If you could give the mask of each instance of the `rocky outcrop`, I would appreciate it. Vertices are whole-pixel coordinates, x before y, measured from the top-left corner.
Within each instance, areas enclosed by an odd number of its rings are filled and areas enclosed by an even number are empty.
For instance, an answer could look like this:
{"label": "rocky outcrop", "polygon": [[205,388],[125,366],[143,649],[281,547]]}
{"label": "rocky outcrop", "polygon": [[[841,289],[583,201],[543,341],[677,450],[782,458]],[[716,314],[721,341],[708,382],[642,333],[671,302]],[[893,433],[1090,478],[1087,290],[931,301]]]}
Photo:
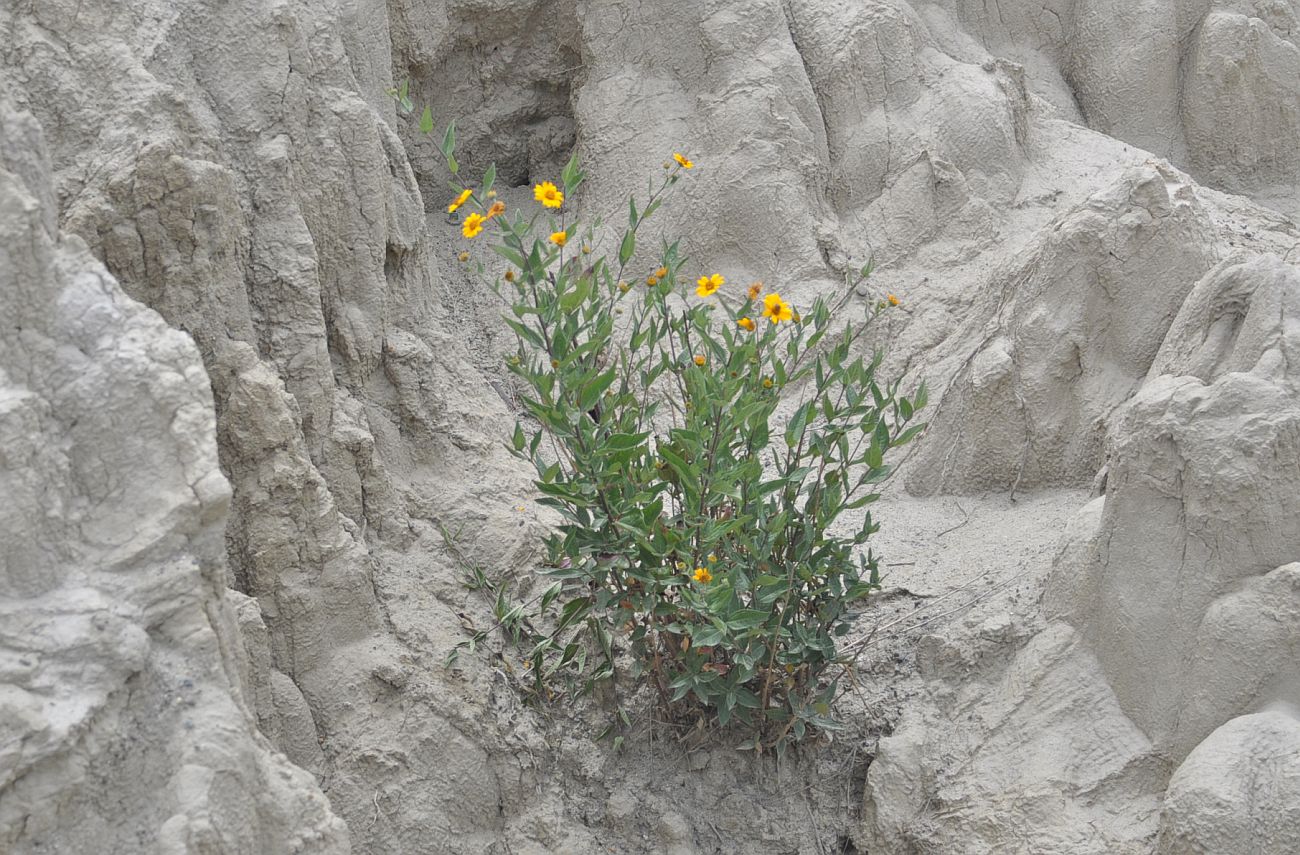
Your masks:
{"label": "rocky outcrop", "polygon": [[[457,673],[442,664],[466,625],[490,626],[488,609],[462,589],[443,532],[492,572],[526,579],[542,522],[500,441],[512,418],[496,305],[452,260],[463,244],[442,219],[446,179],[433,144],[396,113],[383,92],[402,77],[442,123],[457,118],[464,175],[497,161],[501,197],[515,207],[576,148],[589,175],[570,210],[591,218],[683,149],[699,164],[659,223],[681,234],[693,264],[777,288],[796,303],[843,292],[843,274],[874,256],[878,269],[856,301],[903,298],[877,329],[892,370],[931,380],[931,431],[905,469],[911,490],[932,495],[1096,483],[1105,495],[1080,512],[1038,605],[994,601],[916,652],[925,687],[872,767],[858,839],[873,852],[1127,852],[1203,839],[1201,795],[1161,799],[1172,772],[1225,723],[1293,694],[1296,422],[1296,225],[1277,212],[1299,211],[1295,133],[1300,103],[1295,2],[914,4],[903,2],[544,3],[533,0],[255,0],[50,2],[0,8],[0,89],[36,119],[4,119],[0,289],[21,323],[4,327],[0,529],[4,551],[4,696],[0,828],[11,848],[256,852],[411,852],[815,850],[850,830],[849,782],[829,781],[815,760],[767,776],[722,752],[683,759],[660,747],[592,748],[592,721],[536,717],[509,687],[510,651],[480,651]],[[833,764],[859,776],[867,741]],[[1232,748],[1243,777],[1259,752]]]}
{"label": "rocky outcrop", "polygon": [[1088,484],[1102,464],[1104,439],[1111,414],[1131,397],[1147,374],[1169,326],[1193,285],[1214,263],[1215,239],[1209,218],[1186,177],[1160,164],[1131,168],[1115,185],[1099,192],[1054,223],[1016,262],[985,340],[952,383],[908,483],[914,492],[1029,488],[1046,485]]}
{"label": "rocky outcrop", "polygon": [[1174,774],[1163,803],[1158,855],[1232,855],[1262,852],[1291,852],[1300,850],[1300,755],[1295,748],[1300,737],[1300,722],[1293,707],[1237,717],[1219,727],[1189,755]]}
{"label": "rocky outcrop", "polygon": [[[207,509],[210,589],[187,594],[229,624],[227,682],[242,680],[260,723],[281,750],[315,774],[361,851],[458,851],[477,833],[494,837],[501,824],[494,762],[518,766],[505,748],[491,761],[472,734],[485,714],[482,678],[469,688],[435,677],[451,644],[461,638],[462,592],[437,530],[457,531],[487,561],[516,567],[528,530],[512,510],[528,482],[508,469],[494,430],[506,417],[502,401],[477,378],[437,323],[421,198],[391,120],[389,40],[383,4],[243,2],[217,4],[138,3],[131,8],[70,3],[0,11],[7,85],[51,133],[50,158],[58,205],[44,213],[98,256],[126,293],[193,338],[204,364],[191,368],[209,433],[213,412],[222,498]],[[104,469],[148,494],[163,476],[138,467]],[[238,589],[242,646],[220,586]],[[229,852],[289,851],[232,837]],[[149,441],[125,426],[116,435],[127,449]],[[198,673],[195,692],[215,692]]]}
{"label": "rocky outcrop", "polygon": [[[928,691],[896,735],[884,741],[868,780],[864,841],[871,852],[997,851],[1009,840],[1026,841],[1031,852],[1150,852],[1166,781],[1179,763],[1204,770],[1207,757],[1226,756],[1213,746],[1221,726],[1279,702],[1300,703],[1295,573],[1300,537],[1293,510],[1300,501],[1300,414],[1296,406],[1297,365],[1290,358],[1300,340],[1300,272],[1275,257],[1236,254],[1215,267],[1192,288],[1154,359],[1152,376],[1113,415],[1108,433],[1104,496],[1081,512],[1049,577],[1041,581],[1041,609],[1022,612],[1012,642],[991,646],[971,629],[958,629],[922,644],[964,667],[930,670]],[[1214,851],[1215,810],[1190,771],[1169,784],[1174,800],[1161,838],[1168,851]],[[1274,775],[1274,768],[1251,747],[1231,753],[1237,776]],[[1070,811],[1037,812],[1043,804],[1069,804]]]}
{"label": "rocky outcrop", "polygon": [[291,765],[259,732],[238,684],[239,632],[223,596],[226,579],[222,531],[231,491],[217,464],[211,391],[191,339],[130,298],[78,237],[59,230],[43,137],[35,119],[0,102],[0,267],[5,277],[5,319],[0,328],[0,492],[5,496],[0,517],[0,664],[0,847],[9,852],[349,853],[349,836],[309,774]]}

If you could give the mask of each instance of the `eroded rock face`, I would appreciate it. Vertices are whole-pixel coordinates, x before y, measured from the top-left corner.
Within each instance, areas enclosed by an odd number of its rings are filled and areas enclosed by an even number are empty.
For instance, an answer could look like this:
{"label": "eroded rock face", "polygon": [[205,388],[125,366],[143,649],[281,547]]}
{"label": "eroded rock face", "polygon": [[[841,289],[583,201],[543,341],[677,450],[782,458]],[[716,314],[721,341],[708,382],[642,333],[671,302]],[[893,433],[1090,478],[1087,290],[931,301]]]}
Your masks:
{"label": "eroded rock face", "polygon": [[[645,3],[514,0],[260,0],[97,3],[55,0],[0,10],[0,85],[45,126],[48,166],[33,121],[5,121],[5,211],[28,218],[0,244],[3,300],[37,314],[0,362],[11,390],[1,510],[6,564],[4,644],[51,650],[37,665],[19,655],[7,697],[25,740],[14,762],[60,763],[123,733],[140,735],[134,752],[104,748],[101,767],[0,782],[0,828],[74,850],[99,833],[98,805],[134,818],[116,850],[205,851],[230,810],[243,831],[218,852],[340,851],[347,837],[308,777],[259,742],[234,698],[241,693],[274,746],[315,777],[361,852],[536,852],[797,850],[855,823],[838,801],[789,806],[790,785],[713,756],[699,770],[649,752],[614,757],[587,744],[583,722],[549,725],[519,706],[496,653],[482,653],[458,676],[442,666],[465,624],[490,625],[487,609],[463,591],[439,530],[501,574],[529,568],[539,529],[524,474],[502,452],[509,388],[471,366],[496,364],[498,311],[450,261],[462,245],[442,218],[446,178],[433,145],[393,112],[383,90],[409,76],[414,99],[457,121],[466,176],[497,160],[502,197],[515,207],[576,148],[590,176],[572,210],[586,217],[643,183],[675,149],[699,164],[663,218],[701,269],[722,269],[734,284],[760,278],[798,303],[841,292],[844,274],[874,255],[879,269],[857,300],[903,297],[878,330],[894,370],[930,378],[933,429],[906,473],[915,492],[972,492],[1091,482],[1104,467],[1105,497],[1080,512],[1039,610],[1001,605],[927,641],[919,655],[927,688],[872,768],[861,840],[873,852],[1149,852],[1169,772],[1219,725],[1287,692],[1296,645],[1291,596],[1295,506],[1296,226],[1277,213],[1196,185],[1194,178],[1295,212],[1297,88],[1295,2],[844,3],[839,0]],[[56,279],[70,298],[62,309],[26,293]],[[85,640],[105,637],[95,669],[79,670]],[[72,577],[88,563],[113,568],[112,583]],[[123,776],[171,783],[107,793]],[[30,263],[40,233],[53,262]],[[28,695],[60,697],[56,717]],[[1193,807],[1168,819],[1196,829]]]}
{"label": "eroded rock face", "polygon": [[[1153,373],[1110,420],[1104,496],[1083,509],[1043,587],[1041,608],[1020,615],[1020,640],[992,651],[972,628],[962,627],[926,643],[929,649],[959,651],[957,662],[976,661],[977,666],[928,674],[929,691],[896,735],[882,742],[880,757],[869,772],[864,840],[869,851],[998,851],[1008,840],[1027,841],[1031,852],[1147,852],[1154,845],[1163,783],[1181,762],[1193,769],[1173,783],[1160,843],[1170,851],[1233,851],[1215,848],[1216,812],[1248,811],[1241,795],[1231,808],[1216,808],[1198,784],[1177,783],[1204,774],[1205,757],[1230,757],[1237,780],[1275,772],[1251,746],[1220,750],[1213,745],[1243,728],[1224,724],[1278,702],[1297,703],[1300,680],[1294,561],[1300,546],[1294,511],[1300,498],[1300,413],[1296,408],[1297,366],[1299,273],[1276,257],[1234,254],[1192,287],[1155,358]],[[1061,811],[1036,815],[1028,806],[1055,800],[1098,815],[1085,821]],[[1087,723],[1071,721],[1075,685],[1099,693],[1085,702]],[[1053,643],[1063,652],[1046,662],[1039,650]],[[1240,784],[1224,778],[1225,793]],[[919,807],[895,813],[898,803]],[[1002,746],[1005,732],[1019,737]],[[1010,722],[995,713],[1010,708]],[[1098,773],[1106,782],[1080,779]]]}
{"label": "eroded rock face", "polygon": [[310,776],[275,751],[260,733],[238,687],[238,630],[222,595],[226,580],[222,530],[231,492],[217,465],[211,392],[193,342],[154,312],[129,298],[78,237],[59,231],[42,135],[33,117],[0,102],[0,270],[4,270],[6,318],[0,332],[0,489],[5,496],[0,521],[0,653],[4,684],[0,693],[0,847],[7,852],[153,851],[163,853],[350,852],[348,833]]}
{"label": "eroded rock face", "polygon": [[1300,757],[1295,749],[1300,736],[1300,721],[1293,706],[1236,718],[1220,726],[1189,755],[1174,774],[1163,804],[1158,851],[1161,855],[1229,855],[1262,852],[1292,852],[1300,849]]}
{"label": "eroded rock face", "polygon": [[909,480],[909,489],[925,492],[1089,483],[1103,462],[1103,440],[1112,413],[1133,394],[1150,369],[1171,321],[1196,281],[1213,264],[1215,239],[1209,219],[1185,176],[1153,164],[1131,169],[1113,186],[1099,192],[1044,231],[1040,242],[1024,252],[1006,288],[994,328],[954,382]]}
{"label": "eroded rock face", "polygon": [[[220,587],[238,588],[244,650],[232,629],[225,654],[257,706],[257,719],[282,751],[315,773],[362,851],[453,852],[488,844],[501,826],[495,762],[518,769],[511,750],[486,751],[470,734],[482,730],[486,676],[470,687],[442,677],[441,660],[463,631],[455,613],[465,596],[443,551],[438,525],[457,531],[484,561],[515,567],[531,532],[512,510],[527,482],[505,466],[495,430],[507,418],[501,400],[479,381],[436,322],[420,195],[391,121],[389,44],[384,4],[246,2],[217,4],[56,5],[0,12],[6,47],[4,82],[54,134],[50,157],[58,204],[42,215],[83,239],[130,296],[155,308],[168,324],[192,336],[207,372],[193,368],[208,432],[214,410],[222,499],[209,513],[210,589],[195,590],[193,599],[234,627]],[[149,470],[105,462],[104,479],[124,479],[147,495],[162,494]],[[232,837],[231,852],[288,851],[282,844]],[[149,439],[123,425],[118,440],[128,449]],[[141,526],[117,520],[106,527],[131,531]],[[125,664],[114,672],[122,684],[132,672]]]}

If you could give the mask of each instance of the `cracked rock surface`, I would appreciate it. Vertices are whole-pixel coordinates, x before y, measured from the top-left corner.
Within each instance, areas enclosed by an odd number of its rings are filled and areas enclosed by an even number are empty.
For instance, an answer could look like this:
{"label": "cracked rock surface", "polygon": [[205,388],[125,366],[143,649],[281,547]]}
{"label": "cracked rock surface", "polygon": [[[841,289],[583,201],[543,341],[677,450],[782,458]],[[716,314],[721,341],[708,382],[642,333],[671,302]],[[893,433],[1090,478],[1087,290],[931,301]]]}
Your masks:
{"label": "cracked rock surface", "polygon": [[[1295,849],[1293,742],[1300,683],[1300,520],[1300,23],[1298,0],[999,0],[989,3],[816,0],[194,0],[20,1],[0,5],[0,851],[19,853],[826,853],[1239,853]],[[887,370],[930,382],[929,428],[881,503],[891,593],[861,618],[860,690],[845,700],[846,733],[778,764],[714,746],[633,736],[620,753],[596,742],[602,710],[524,708],[510,683],[515,650],[495,644],[444,668],[451,646],[493,619],[483,599],[466,591],[444,539],[526,592],[547,518],[503,443],[514,416],[498,304],[453,261],[463,244],[445,219],[447,187],[437,151],[384,94],[403,78],[440,123],[457,118],[462,169],[474,176],[495,160],[504,201],[518,206],[576,150],[589,174],[575,209],[588,218],[643,186],[675,149],[699,164],[661,219],[697,265],[741,284],[759,278],[797,304],[842,290],[844,273],[874,256],[878,269],[854,303],[900,296],[873,344],[888,345]]]}

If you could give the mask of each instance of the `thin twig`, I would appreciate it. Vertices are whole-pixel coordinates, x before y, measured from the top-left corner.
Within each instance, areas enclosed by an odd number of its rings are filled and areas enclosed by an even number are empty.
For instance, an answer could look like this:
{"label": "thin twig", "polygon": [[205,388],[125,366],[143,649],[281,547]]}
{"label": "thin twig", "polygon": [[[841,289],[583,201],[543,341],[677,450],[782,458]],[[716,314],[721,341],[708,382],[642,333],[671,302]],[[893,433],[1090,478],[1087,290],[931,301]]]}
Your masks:
{"label": "thin twig", "polygon": [[803,792],[803,799],[809,818],[813,834],[813,840],[819,855],[825,855],[825,851],[821,843],[820,834],[820,830],[816,822],[807,793],[806,788]]}
{"label": "thin twig", "polygon": [[956,504],[958,509],[963,513],[964,518],[962,522],[943,531],[936,535],[936,539],[940,538],[967,525],[970,521],[970,517],[968,513],[958,501]]}

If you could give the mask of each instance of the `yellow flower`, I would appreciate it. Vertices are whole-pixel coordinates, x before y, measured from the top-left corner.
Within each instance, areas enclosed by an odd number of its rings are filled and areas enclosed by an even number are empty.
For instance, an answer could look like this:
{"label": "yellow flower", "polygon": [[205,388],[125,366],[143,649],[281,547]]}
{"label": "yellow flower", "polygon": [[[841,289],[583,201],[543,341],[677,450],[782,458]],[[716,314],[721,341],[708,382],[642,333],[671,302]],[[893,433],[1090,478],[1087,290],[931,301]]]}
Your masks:
{"label": "yellow flower", "polygon": [[558,189],[552,182],[546,181],[535,185],[534,190],[535,199],[540,202],[546,207],[553,208],[558,208],[562,206],[564,197],[563,192]]}
{"label": "yellow flower", "polygon": [[564,231],[559,231],[551,234],[549,239],[553,243],[562,248],[567,242],[567,233]]}
{"label": "yellow flower", "polygon": [[654,271],[653,276],[659,279],[663,279],[668,275],[668,271],[666,267],[661,266]]}
{"label": "yellow flower", "polygon": [[472,190],[466,187],[448,206],[448,213],[454,213],[469,199],[472,194]]}
{"label": "yellow flower", "polygon": [[625,281],[620,281],[618,284],[618,288],[621,293],[627,293],[630,288],[629,284]]}
{"label": "yellow flower", "polygon": [[703,567],[696,567],[693,577],[696,582],[706,584],[713,580],[713,576],[707,568]]}
{"label": "yellow flower", "polygon": [[694,356],[694,361],[697,366],[704,366],[706,363],[706,356],[698,354]]}
{"label": "yellow flower", "polygon": [[655,287],[658,283],[658,278],[653,275],[647,277],[646,284],[649,287]]}
{"label": "yellow flower", "polygon": [[504,275],[505,280],[508,282],[513,282],[515,279],[515,274],[513,270],[507,270]]}
{"label": "yellow flower", "polygon": [[505,212],[506,206],[504,202],[496,199],[490,207],[487,214],[487,218],[490,219],[499,215]]}
{"label": "yellow flower", "polygon": [[773,380],[769,377],[763,377],[762,384],[764,387],[769,389],[773,387]]}
{"label": "yellow flower", "polygon": [[486,218],[476,212],[472,212],[467,217],[462,226],[462,233],[465,238],[472,239],[482,231]]}
{"label": "yellow flower", "polygon": [[750,332],[754,331],[755,327],[753,320],[747,317],[744,317],[737,320],[738,326]]}
{"label": "yellow flower", "polygon": [[590,254],[592,251],[592,247],[588,244],[584,244],[581,249],[582,254]]}
{"label": "yellow flower", "polygon": [[768,318],[774,324],[792,319],[793,312],[790,306],[782,300],[778,293],[770,293],[764,299],[764,309],[761,316]]}
{"label": "yellow flower", "polygon": [[466,251],[461,251],[458,256],[458,260],[463,263],[470,261],[470,254]]}
{"label": "yellow flower", "polygon": [[673,159],[685,169],[690,169],[694,166],[693,162],[680,153],[674,153]]}
{"label": "yellow flower", "polygon": [[755,300],[761,292],[763,288],[762,282],[754,282],[749,287],[747,291],[747,296],[749,300]]}
{"label": "yellow flower", "polygon": [[886,297],[890,305],[895,307],[899,306],[901,301],[894,294],[890,294]]}
{"label": "yellow flower", "polygon": [[717,557],[716,554],[711,553],[707,556],[707,560],[712,563],[717,561]]}
{"label": "yellow flower", "polygon": [[724,277],[716,273],[709,276],[702,276],[697,282],[697,295],[701,297],[708,297],[715,293],[725,282]]}

